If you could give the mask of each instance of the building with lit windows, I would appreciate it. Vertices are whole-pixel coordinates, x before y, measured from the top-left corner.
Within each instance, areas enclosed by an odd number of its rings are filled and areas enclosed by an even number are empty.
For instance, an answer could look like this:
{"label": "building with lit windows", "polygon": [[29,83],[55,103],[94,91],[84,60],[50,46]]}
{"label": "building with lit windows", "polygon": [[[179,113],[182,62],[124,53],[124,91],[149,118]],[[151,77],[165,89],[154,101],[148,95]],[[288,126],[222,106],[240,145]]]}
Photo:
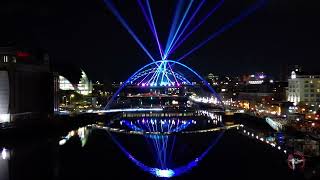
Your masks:
{"label": "building with lit windows", "polygon": [[220,77],[213,74],[214,73],[209,73],[207,77],[209,83],[211,83],[213,85],[218,85],[219,78]]}
{"label": "building with lit windows", "polygon": [[93,86],[92,82],[88,77],[86,73],[80,68],[74,65],[68,64],[56,64],[53,66],[53,70],[55,73],[55,79],[57,79],[57,83],[55,83],[55,88],[56,93],[55,97],[55,113],[58,113],[62,111],[68,111],[83,110],[96,105],[93,104],[97,104],[94,96],[93,98]]}
{"label": "building with lit windows", "polygon": [[59,89],[62,90],[70,90],[75,91],[76,88],[74,86],[68,79],[63,76],[59,75]]}
{"label": "building with lit windows", "polygon": [[300,72],[296,71],[292,71],[290,79],[288,81],[288,93],[287,98],[288,96],[288,101],[292,102],[296,104],[301,103],[305,103],[311,105],[316,105],[320,104],[320,74],[318,75],[311,74],[307,74]]}
{"label": "building with lit windows", "polygon": [[0,47],[0,123],[11,122],[21,119],[29,119],[41,116],[45,116],[46,117],[53,112],[53,77],[50,72],[48,55],[41,50],[29,49],[28,50],[14,47]]}
{"label": "building with lit windows", "polygon": [[82,95],[88,95],[92,93],[92,89],[93,89],[92,85],[92,81],[89,80],[86,74],[82,69],[81,72],[81,76],[79,81],[78,84],[74,83],[73,83],[68,79],[65,76],[59,75],[59,89],[63,91],[73,91],[78,93]]}
{"label": "building with lit windows", "polygon": [[88,95],[92,93],[92,83],[88,78],[88,77],[84,71],[82,69],[81,71],[81,77],[79,82],[77,86],[77,92],[80,94],[84,95]]}
{"label": "building with lit windows", "polygon": [[270,78],[266,76],[267,75],[262,72],[257,72],[259,73],[252,74],[249,76],[245,78],[243,78],[246,84],[248,84],[259,85],[270,81],[272,79],[268,79]]}

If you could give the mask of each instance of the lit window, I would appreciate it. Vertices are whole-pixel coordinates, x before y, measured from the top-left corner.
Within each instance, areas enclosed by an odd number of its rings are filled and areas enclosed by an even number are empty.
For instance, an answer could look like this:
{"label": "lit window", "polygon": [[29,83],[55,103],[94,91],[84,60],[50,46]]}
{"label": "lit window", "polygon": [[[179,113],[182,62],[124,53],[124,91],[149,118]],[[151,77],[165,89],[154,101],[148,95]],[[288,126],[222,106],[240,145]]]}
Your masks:
{"label": "lit window", "polygon": [[8,56],[3,56],[3,62],[6,62],[4,63],[8,62]]}
{"label": "lit window", "polygon": [[69,80],[62,76],[59,76],[59,83],[60,81],[59,88],[62,90],[75,90],[74,86],[71,84]]}

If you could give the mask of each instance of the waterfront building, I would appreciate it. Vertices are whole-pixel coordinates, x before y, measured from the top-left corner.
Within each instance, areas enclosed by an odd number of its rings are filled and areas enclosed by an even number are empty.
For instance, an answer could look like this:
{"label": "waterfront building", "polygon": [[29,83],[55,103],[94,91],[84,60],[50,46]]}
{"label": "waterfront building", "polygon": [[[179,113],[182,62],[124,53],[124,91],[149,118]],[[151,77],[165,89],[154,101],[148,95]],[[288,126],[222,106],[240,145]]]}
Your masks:
{"label": "waterfront building", "polygon": [[42,51],[37,49],[28,49],[13,47],[0,47],[0,123],[13,122],[22,119],[31,119],[41,116],[47,116],[53,112],[53,77],[50,71],[48,55]]}
{"label": "waterfront building", "polygon": [[301,103],[307,104],[313,106],[319,105],[320,103],[320,73],[315,74],[311,73],[305,73],[296,71],[292,71],[291,76],[288,81],[289,84],[288,89],[288,96],[287,94],[288,101],[292,102],[296,104]]}
{"label": "waterfront building", "polygon": [[88,77],[84,71],[82,69],[81,72],[81,77],[77,86],[77,92],[80,94],[84,95],[88,95],[92,93],[92,81],[90,81]]}

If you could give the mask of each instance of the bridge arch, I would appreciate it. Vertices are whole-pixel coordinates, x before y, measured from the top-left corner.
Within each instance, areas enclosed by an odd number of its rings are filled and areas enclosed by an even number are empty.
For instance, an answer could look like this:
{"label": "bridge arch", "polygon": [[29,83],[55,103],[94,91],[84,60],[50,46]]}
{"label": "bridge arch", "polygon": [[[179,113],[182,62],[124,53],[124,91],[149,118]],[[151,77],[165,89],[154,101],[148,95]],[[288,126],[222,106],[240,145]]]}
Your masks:
{"label": "bridge arch", "polygon": [[221,104],[223,107],[223,103],[220,97],[207,81],[194,70],[188,66],[180,62],[172,60],[158,60],[160,61],[155,61],[148,64],[142,67],[134,73],[123,83],[121,85],[117,91],[116,91],[108,102],[104,109],[104,110],[108,110],[115,99],[119,94],[127,85],[131,83],[132,79],[141,72],[150,67],[154,65],[159,66],[159,64],[164,63],[171,63],[179,66],[187,70],[197,77],[200,81],[201,80],[204,84],[209,90],[218,100]]}

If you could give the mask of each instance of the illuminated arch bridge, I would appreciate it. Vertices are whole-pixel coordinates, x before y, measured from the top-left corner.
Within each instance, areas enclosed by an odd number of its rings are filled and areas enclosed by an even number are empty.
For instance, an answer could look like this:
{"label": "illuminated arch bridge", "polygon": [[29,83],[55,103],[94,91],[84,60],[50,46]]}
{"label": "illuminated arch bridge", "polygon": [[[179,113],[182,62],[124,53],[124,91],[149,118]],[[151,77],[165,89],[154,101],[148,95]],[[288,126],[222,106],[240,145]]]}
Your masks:
{"label": "illuminated arch bridge", "polygon": [[[129,107],[133,108],[132,102],[137,99],[142,103],[137,107],[145,109],[142,99],[148,101],[155,99],[166,99],[168,97],[172,99],[172,104],[180,104],[178,100],[183,99],[184,104],[190,93],[200,94],[201,93],[211,94],[211,97],[215,97],[217,104],[223,107],[223,103],[218,95],[205,79],[204,79],[195,71],[184,64],[179,62],[184,59],[203,46],[240,22],[255,11],[264,4],[266,0],[258,0],[243,11],[237,16],[215,30],[180,57],[175,55],[175,60],[170,60],[177,51],[176,50],[214,13],[225,4],[225,0],[220,0],[211,7],[209,5],[209,11],[201,18],[199,12],[206,1],[178,1],[171,22],[172,22],[165,45],[164,47],[157,31],[154,15],[149,0],[137,0],[137,3],[155,40],[159,53],[156,59],[153,55],[143,43],[124,17],[118,10],[116,4],[111,0],[103,0],[109,9],[149,58],[152,62],[144,66],[134,73],[121,85],[108,102],[104,109],[107,111],[116,109],[111,105],[115,102],[116,105],[128,102]],[[130,160],[142,169],[158,177],[168,178],[181,175],[196,166],[216,144],[223,135],[224,125],[220,121],[221,126],[208,129],[203,129],[192,132],[195,133],[202,133],[218,131],[211,144],[193,160],[181,166],[177,166],[171,167],[167,162],[170,151],[169,149],[173,149],[175,142],[175,136],[157,136],[159,132],[162,134],[180,133],[193,126],[192,120],[187,120],[182,123],[173,121],[158,120],[144,121],[143,119],[141,124],[124,120],[122,122],[127,128],[136,133],[145,136],[146,130],[156,136],[147,136],[147,141],[152,144],[158,163],[156,167],[146,165],[135,158],[131,153],[126,150],[116,138],[110,134],[114,141]],[[138,91],[139,96],[130,96],[125,93],[121,93],[125,88],[131,86],[140,87],[133,90],[137,91],[142,90],[143,96]],[[188,90],[189,86],[193,87],[193,82],[200,82],[199,85],[203,85],[199,89],[195,88]],[[108,128],[109,133],[111,129],[117,132],[124,132],[123,129],[117,130],[113,128]],[[174,93],[167,93],[169,89],[173,89]],[[160,108],[164,104],[160,100]],[[162,131],[158,131],[159,127]],[[130,88],[125,89],[130,91]],[[171,142],[169,138],[172,138]]]}
{"label": "illuminated arch bridge", "polygon": [[155,61],[148,64],[144,66],[130,76],[119,88],[114,94],[105,107],[105,110],[110,109],[111,105],[119,95],[121,91],[125,88],[130,85],[134,85],[143,88],[159,88],[163,87],[174,88],[180,88],[183,86],[193,86],[192,82],[198,81],[202,85],[207,88],[208,92],[214,95],[219,105],[223,105],[223,104],[219,96],[206,80],[195,71],[191,68],[184,64],[180,62],[171,60],[158,60],[160,61]]}
{"label": "illuminated arch bridge", "polygon": [[158,66],[153,68],[147,69],[134,76],[131,80],[130,84],[137,85],[142,87],[146,87],[169,86],[190,85],[191,85],[191,82],[181,74],[177,72],[174,72],[170,67],[172,66],[168,63],[161,63]]}

